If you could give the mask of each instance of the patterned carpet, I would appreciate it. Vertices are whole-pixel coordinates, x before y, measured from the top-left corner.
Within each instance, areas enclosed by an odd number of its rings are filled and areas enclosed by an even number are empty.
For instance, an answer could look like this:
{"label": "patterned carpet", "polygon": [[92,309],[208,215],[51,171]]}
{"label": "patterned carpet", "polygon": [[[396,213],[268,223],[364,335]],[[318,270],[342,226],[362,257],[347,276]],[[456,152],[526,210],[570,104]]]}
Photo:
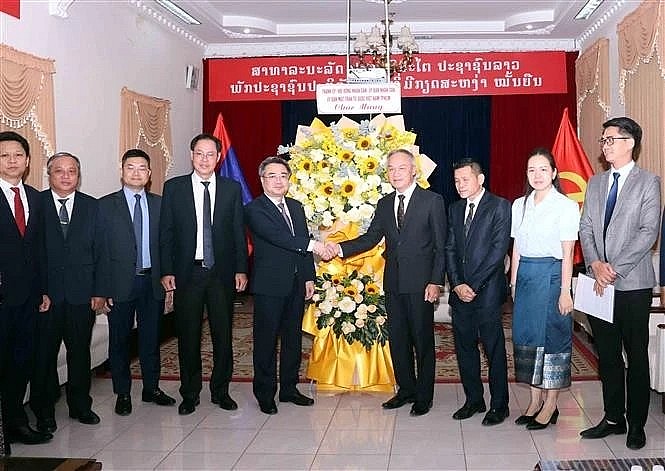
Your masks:
{"label": "patterned carpet", "polygon": [[[243,305],[236,307],[233,324],[234,381],[251,381],[253,376],[252,357],[252,307],[251,299],[246,299]],[[454,348],[451,324],[435,323],[436,367],[436,383],[456,383],[460,381]],[[581,340],[573,336],[572,375],[574,381],[598,379],[597,358]],[[161,379],[179,379],[177,340],[172,338],[163,343],[161,349]],[[204,379],[209,380],[212,367],[212,349],[207,322],[203,326],[202,345],[202,363]],[[510,324],[510,314],[504,314],[503,320],[508,362],[509,380],[514,381],[513,353]],[[302,381],[306,381],[305,373],[311,349],[311,337],[307,334],[303,334],[303,359],[300,376]],[[133,378],[141,378],[140,367],[137,359],[131,365]],[[487,364],[483,354],[482,359],[482,377],[487,378]]]}

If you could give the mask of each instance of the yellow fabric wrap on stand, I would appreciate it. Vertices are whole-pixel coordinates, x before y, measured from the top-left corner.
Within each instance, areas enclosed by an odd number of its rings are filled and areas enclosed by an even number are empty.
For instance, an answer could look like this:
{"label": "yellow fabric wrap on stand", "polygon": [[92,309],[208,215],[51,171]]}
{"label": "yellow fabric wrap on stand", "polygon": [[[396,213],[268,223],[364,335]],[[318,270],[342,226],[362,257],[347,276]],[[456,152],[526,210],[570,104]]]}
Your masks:
{"label": "yellow fabric wrap on stand", "polygon": [[[393,391],[395,380],[388,342],[383,346],[378,343],[374,344],[369,351],[358,341],[350,345],[343,336],[337,337],[330,327],[318,328],[316,323],[315,306],[311,303],[305,312],[302,325],[304,331],[314,336],[312,350],[306,374],[308,378],[316,381],[320,388],[340,388],[354,390]],[[361,273],[374,275],[379,280],[383,278],[384,260],[382,255],[385,246],[382,242],[374,248],[368,251],[343,260],[337,258],[327,262],[320,261],[317,267],[317,275],[328,273],[332,275],[351,273],[354,269]],[[340,242],[358,237],[359,232],[358,225],[351,223],[344,226],[338,221],[324,240],[331,242]]]}

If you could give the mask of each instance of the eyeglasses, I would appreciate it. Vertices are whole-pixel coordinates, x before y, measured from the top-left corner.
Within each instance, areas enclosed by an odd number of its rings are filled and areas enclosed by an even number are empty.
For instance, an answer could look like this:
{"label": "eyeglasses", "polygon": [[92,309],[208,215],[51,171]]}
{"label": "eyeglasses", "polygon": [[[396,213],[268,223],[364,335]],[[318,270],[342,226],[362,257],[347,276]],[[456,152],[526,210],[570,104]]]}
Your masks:
{"label": "eyeglasses", "polygon": [[289,175],[286,173],[282,174],[270,174],[262,176],[262,178],[264,178],[270,181],[287,180],[289,179]]}
{"label": "eyeglasses", "polygon": [[608,136],[606,137],[601,137],[598,141],[601,147],[605,145],[609,146],[613,145],[615,140],[623,140],[632,139],[632,137]]}
{"label": "eyeglasses", "polygon": [[217,155],[217,153],[213,152],[209,152],[205,153],[201,151],[198,151],[193,153],[193,154],[196,158],[200,160],[209,159],[216,159]]}

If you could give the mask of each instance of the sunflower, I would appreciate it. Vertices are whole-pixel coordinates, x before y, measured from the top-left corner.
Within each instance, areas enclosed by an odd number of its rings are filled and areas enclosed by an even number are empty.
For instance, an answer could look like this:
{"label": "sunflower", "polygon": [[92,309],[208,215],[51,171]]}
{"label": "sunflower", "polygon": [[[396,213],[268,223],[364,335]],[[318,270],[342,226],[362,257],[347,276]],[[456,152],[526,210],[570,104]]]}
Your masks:
{"label": "sunflower", "polygon": [[357,138],[358,134],[358,130],[354,128],[346,128],[342,130],[343,135],[346,140],[354,140]]}
{"label": "sunflower", "polygon": [[379,165],[378,160],[373,157],[369,156],[362,160],[360,164],[361,169],[365,173],[374,173],[378,166]]}
{"label": "sunflower", "polygon": [[314,164],[311,159],[307,157],[303,157],[302,159],[298,161],[297,166],[299,170],[302,170],[307,172],[311,172],[314,168]]}
{"label": "sunflower", "polygon": [[365,288],[365,292],[369,295],[376,295],[380,293],[380,289],[377,285],[373,283],[369,283]]}
{"label": "sunflower", "polygon": [[340,187],[341,194],[347,197],[353,195],[355,192],[356,186],[354,182],[350,180],[345,180]]}
{"label": "sunflower", "polygon": [[362,137],[356,141],[356,147],[361,150],[367,150],[372,147],[372,142],[370,138],[366,136]]}
{"label": "sunflower", "polygon": [[333,274],[331,277],[330,282],[334,285],[339,285],[341,282],[342,284],[342,276],[339,274]]}
{"label": "sunflower", "polygon": [[331,182],[327,182],[323,184],[322,184],[320,188],[319,189],[320,192],[323,196],[328,197],[332,196],[334,193],[334,186]]}
{"label": "sunflower", "polygon": [[341,148],[339,152],[338,153],[338,157],[343,161],[348,162],[352,160],[354,155],[352,151],[347,149]]}
{"label": "sunflower", "polygon": [[351,285],[349,286],[348,286],[344,289],[344,293],[348,296],[352,298],[354,298],[358,293],[358,292],[355,286]]}

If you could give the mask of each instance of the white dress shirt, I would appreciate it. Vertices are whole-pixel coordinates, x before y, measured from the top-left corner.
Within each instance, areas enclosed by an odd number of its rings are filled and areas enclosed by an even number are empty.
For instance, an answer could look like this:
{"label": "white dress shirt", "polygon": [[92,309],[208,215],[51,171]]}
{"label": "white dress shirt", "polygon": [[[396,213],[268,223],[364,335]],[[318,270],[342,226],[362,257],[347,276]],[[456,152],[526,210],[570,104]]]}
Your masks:
{"label": "white dress shirt", "polygon": [[612,166],[610,170],[610,176],[607,189],[606,198],[609,194],[609,192],[614,180],[613,173],[618,172],[620,175],[618,179],[617,196],[619,195],[626,180],[628,175],[635,165],[635,161],[631,160],[629,163],[618,169],[616,169]]}
{"label": "white dress shirt", "polygon": [[60,215],[59,214],[61,203],[57,200],[62,199],[67,199],[65,206],[68,215],[68,219],[71,223],[71,218],[73,210],[74,201],[75,195],[75,191],[63,197],[58,196],[51,188],[51,193],[56,210],[56,214]]}
{"label": "white dress shirt", "polygon": [[13,216],[15,217],[14,199],[15,195],[14,191],[10,188],[17,187],[19,188],[20,197],[23,204],[25,214],[26,226],[29,219],[29,206],[26,192],[22,180],[16,186],[0,178],[0,188],[2,192],[7,200],[11,211]]}
{"label": "white dress shirt", "polygon": [[417,183],[415,181],[402,193],[396,190],[395,193],[394,210],[395,221],[397,225],[397,211],[399,203],[399,195],[404,195],[404,212],[406,215],[407,208]]}
{"label": "white dress shirt", "polygon": [[[197,229],[195,260],[203,260],[203,207],[204,191],[205,187],[202,183],[204,180],[194,171],[191,176],[196,215]],[[216,191],[216,177],[214,173],[207,181],[211,182],[208,187],[210,195],[211,205],[211,224],[214,220],[214,214]]]}

